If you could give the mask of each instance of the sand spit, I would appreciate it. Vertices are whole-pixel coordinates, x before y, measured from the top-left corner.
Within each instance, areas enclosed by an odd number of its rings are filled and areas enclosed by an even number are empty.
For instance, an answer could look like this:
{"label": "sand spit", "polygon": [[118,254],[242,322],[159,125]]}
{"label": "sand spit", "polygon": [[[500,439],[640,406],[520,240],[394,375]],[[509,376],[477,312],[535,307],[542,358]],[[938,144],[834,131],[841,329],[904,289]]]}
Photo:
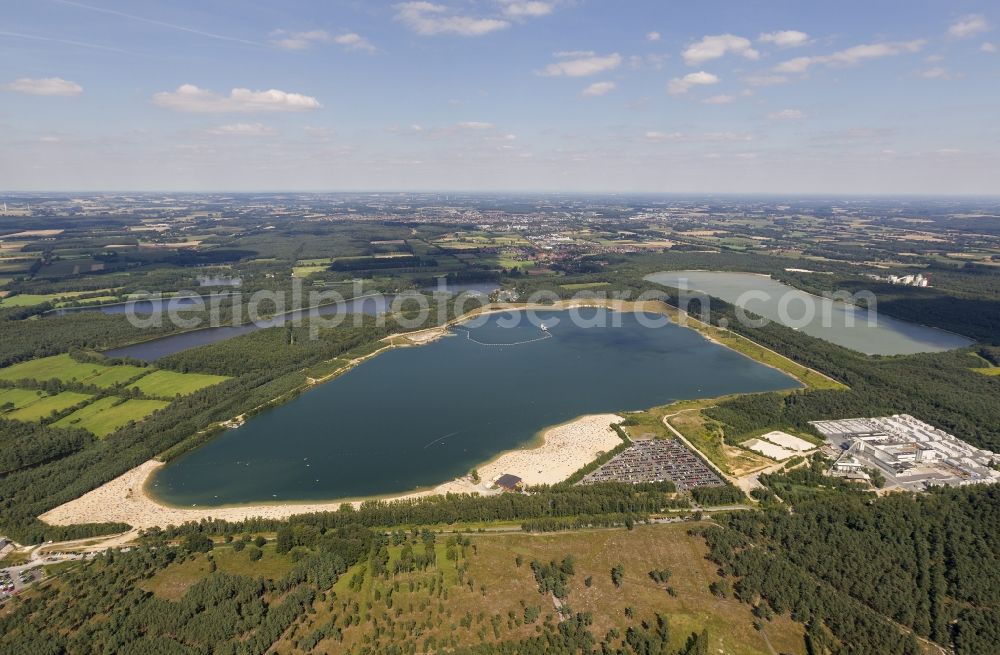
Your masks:
{"label": "sand spit", "polygon": [[[209,518],[237,521],[255,517],[282,519],[297,514],[336,510],[346,501],[358,506],[362,500],[248,505],[205,508],[197,507],[174,507],[159,503],[146,492],[145,487],[150,477],[164,463],[152,459],[78,498],[42,514],[39,519],[54,525],[107,522],[125,522],[136,528],[162,527]],[[522,478],[526,484],[554,483],[564,480],[572,473],[620,443],[620,439],[610,425],[624,420],[615,414],[584,415],[574,421],[545,430],[539,447],[508,451],[478,468],[481,480],[478,484],[466,477],[447,482],[430,489],[391,497],[383,500],[405,499],[447,493],[479,493],[485,495],[497,493],[491,483],[506,472]]]}

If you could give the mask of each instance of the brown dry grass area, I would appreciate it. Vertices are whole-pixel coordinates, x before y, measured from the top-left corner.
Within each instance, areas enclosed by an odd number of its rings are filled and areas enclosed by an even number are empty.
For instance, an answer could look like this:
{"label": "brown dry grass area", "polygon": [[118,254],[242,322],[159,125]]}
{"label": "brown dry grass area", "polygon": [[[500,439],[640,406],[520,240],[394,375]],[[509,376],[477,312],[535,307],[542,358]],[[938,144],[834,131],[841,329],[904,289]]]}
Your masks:
{"label": "brown dry grass area", "polygon": [[158,572],[151,578],[142,582],[138,586],[142,589],[166,600],[177,601],[183,597],[187,590],[209,573],[209,567],[207,561],[204,557],[196,557],[179,563],[175,563]]}
{"label": "brown dry grass area", "polygon": [[[551,597],[539,594],[529,562],[559,560],[572,553],[577,571],[570,580],[567,604],[574,612],[591,612],[594,620],[592,632],[600,641],[612,626],[622,630],[661,613],[668,617],[674,648],[680,648],[691,633],[708,628],[713,652],[737,655],[764,655],[803,652],[803,627],[782,616],[767,624],[763,634],[754,629],[750,607],[733,599],[718,599],[708,591],[709,584],[718,578],[714,565],[706,559],[703,539],[686,534],[692,524],[640,526],[634,530],[597,530],[539,535],[519,534],[470,534],[474,548],[467,548],[466,584],[457,585],[454,563],[438,558],[448,583],[445,593],[431,596],[425,586],[409,592],[409,581],[425,581],[439,574],[434,570],[401,575],[389,580],[366,580],[361,590],[350,590],[349,578],[368,564],[357,565],[335,585],[336,599],[318,600],[305,622],[291,629],[275,647],[279,653],[301,653],[293,645],[339,613],[338,627],[344,624],[344,603],[358,603],[362,623],[343,628],[344,643],[329,639],[320,642],[312,652],[349,652],[352,647],[371,646],[376,622],[382,630],[378,645],[400,644],[418,631],[417,652],[424,652],[427,637],[437,638],[437,647],[447,647],[441,641],[455,635],[464,646],[496,641],[489,618],[500,614],[500,641],[532,636],[545,620],[556,621]],[[667,568],[673,572],[669,583],[678,593],[674,598],[649,578],[648,571]],[[508,622],[508,611],[522,618],[525,605],[541,607],[541,616],[534,625]],[[620,590],[610,580],[611,566],[622,563],[626,577]],[[386,604],[386,590],[399,580],[400,590],[392,594],[392,608]],[[460,624],[467,612],[473,618],[470,628]],[[625,617],[625,607],[632,607],[634,620]],[[521,568],[514,563],[518,553],[524,558]],[[592,587],[585,587],[586,577],[592,577]]]}
{"label": "brown dry grass area", "polygon": [[723,470],[735,477],[741,477],[764,469],[774,464],[772,461],[743,449],[724,444],[721,428],[717,427],[714,422],[699,411],[691,411],[678,414],[669,418],[669,422],[709,459]]}
{"label": "brown dry grass area", "polygon": [[[272,544],[263,547],[263,557],[257,561],[250,561],[248,549],[238,552],[227,546],[217,546],[211,553],[211,557],[215,560],[218,571],[255,578],[260,577],[273,580],[280,578],[288,572],[294,565],[289,557],[276,554]],[[208,556],[204,554],[194,554],[182,562],[174,563],[159,571],[151,578],[140,583],[139,587],[167,600],[176,601],[183,597],[187,590],[210,572]]]}

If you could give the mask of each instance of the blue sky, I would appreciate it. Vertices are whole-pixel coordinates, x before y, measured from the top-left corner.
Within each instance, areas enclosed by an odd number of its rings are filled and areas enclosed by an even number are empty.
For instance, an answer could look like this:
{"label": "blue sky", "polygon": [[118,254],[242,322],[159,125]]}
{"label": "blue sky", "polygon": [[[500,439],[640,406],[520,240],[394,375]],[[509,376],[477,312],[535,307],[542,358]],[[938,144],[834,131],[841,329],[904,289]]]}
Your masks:
{"label": "blue sky", "polygon": [[577,190],[586,191],[995,194],[1000,192],[1000,10],[995,2],[880,0],[799,1],[537,0],[324,1],[152,0],[8,0],[0,35],[0,186],[9,190]]}

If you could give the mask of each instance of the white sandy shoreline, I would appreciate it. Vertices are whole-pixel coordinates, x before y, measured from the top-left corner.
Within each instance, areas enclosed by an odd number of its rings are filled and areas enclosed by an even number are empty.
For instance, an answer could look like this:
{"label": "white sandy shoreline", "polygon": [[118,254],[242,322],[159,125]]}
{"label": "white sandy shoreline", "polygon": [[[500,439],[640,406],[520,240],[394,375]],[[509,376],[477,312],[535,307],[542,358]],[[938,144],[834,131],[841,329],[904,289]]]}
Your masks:
{"label": "white sandy shoreline", "polygon": [[[160,503],[146,492],[145,487],[153,473],[165,464],[155,460],[150,460],[76,499],[50,510],[39,517],[42,521],[55,525],[107,522],[123,522],[136,528],[163,527],[209,518],[236,521],[257,517],[269,519],[282,519],[298,514],[338,510],[346,501],[358,507],[363,500],[341,500],[301,503],[283,503],[212,507],[175,507]],[[431,489],[403,494],[381,500],[397,500],[449,493],[478,493],[484,495],[499,493],[491,488],[493,480],[506,473],[517,475],[528,485],[557,483],[622,442],[610,425],[623,421],[622,417],[614,414],[585,415],[572,421],[546,430],[538,447],[509,451],[478,467],[481,481],[478,485],[466,477],[443,483]]]}

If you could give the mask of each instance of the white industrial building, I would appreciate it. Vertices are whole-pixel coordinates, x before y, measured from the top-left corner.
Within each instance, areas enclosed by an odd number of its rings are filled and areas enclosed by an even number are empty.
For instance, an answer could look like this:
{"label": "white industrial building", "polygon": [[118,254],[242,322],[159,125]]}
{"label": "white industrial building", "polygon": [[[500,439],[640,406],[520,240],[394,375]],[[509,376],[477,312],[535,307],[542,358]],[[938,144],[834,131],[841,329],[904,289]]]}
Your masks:
{"label": "white industrial building", "polygon": [[876,467],[884,472],[891,483],[910,488],[923,488],[933,485],[958,485],[1000,482],[1000,472],[993,467],[1000,461],[1000,455],[987,450],[977,448],[948,433],[933,427],[909,415],[904,414],[877,418],[860,418],[810,422],[832,445],[842,450],[833,467],[834,473],[845,474]]}

